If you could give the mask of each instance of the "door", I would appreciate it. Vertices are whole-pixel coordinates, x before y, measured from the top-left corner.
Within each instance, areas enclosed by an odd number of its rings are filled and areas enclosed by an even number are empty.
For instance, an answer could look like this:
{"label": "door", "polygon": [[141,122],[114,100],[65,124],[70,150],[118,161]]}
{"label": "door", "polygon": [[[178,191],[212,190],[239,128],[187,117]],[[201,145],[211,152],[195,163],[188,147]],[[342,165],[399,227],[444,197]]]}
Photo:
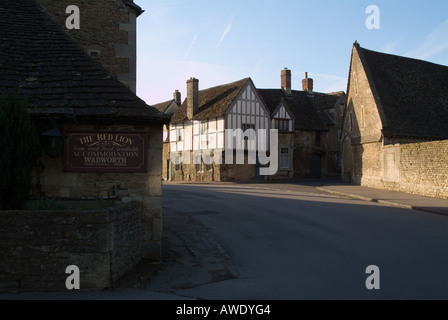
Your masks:
{"label": "door", "polygon": [[322,156],[317,154],[316,154],[312,156],[312,165],[311,174],[313,178],[321,178],[322,176]]}

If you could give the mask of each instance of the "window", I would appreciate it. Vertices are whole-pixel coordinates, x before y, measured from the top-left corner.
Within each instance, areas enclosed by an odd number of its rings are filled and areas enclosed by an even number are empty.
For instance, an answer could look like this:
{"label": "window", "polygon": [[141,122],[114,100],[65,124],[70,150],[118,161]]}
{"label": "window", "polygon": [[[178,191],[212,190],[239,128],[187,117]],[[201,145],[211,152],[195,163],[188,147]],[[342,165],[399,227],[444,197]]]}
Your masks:
{"label": "window", "polygon": [[182,141],[183,139],[183,129],[176,129],[176,133],[177,141]]}
{"label": "window", "polygon": [[200,132],[201,134],[205,134],[207,133],[209,128],[209,124],[207,120],[205,122],[201,122],[201,127]]}
{"label": "window", "polygon": [[256,130],[255,129],[255,124],[250,124],[244,123],[243,122],[242,127],[243,132],[245,132],[250,129]]}
{"label": "window", "polygon": [[180,163],[175,165],[175,170],[177,171],[181,171],[181,164]]}
{"label": "window", "polygon": [[275,119],[275,128],[282,132],[289,131],[289,120],[285,119]]}
{"label": "window", "polygon": [[101,57],[101,51],[99,50],[89,50],[87,51],[90,56],[95,59],[97,59]]}
{"label": "window", "polygon": [[290,167],[290,151],[289,147],[285,146],[281,147],[280,148],[280,169],[289,169]]}

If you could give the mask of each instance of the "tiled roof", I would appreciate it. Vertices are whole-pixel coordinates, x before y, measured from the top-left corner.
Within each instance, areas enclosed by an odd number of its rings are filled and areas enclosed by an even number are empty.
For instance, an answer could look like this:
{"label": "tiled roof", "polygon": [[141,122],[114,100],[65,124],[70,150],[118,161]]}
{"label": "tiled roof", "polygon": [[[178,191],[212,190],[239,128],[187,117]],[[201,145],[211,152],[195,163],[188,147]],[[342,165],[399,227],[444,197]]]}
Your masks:
{"label": "tiled roof", "polygon": [[287,95],[282,89],[257,89],[272,114],[282,101],[285,103],[294,114],[295,120],[295,129],[300,130],[312,130],[323,131],[328,129],[324,120],[312,103],[313,99],[309,97],[307,92],[303,91],[298,91],[292,90],[291,94]]}
{"label": "tiled roof", "polygon": [[174,99],[164,102],[152,105],[152,106],[158,110],[163,113],[165,113],[165,112],[170,105],[174,102]]}
{"label": "tiled roof", "polygon": [[[197,121],[223,116],[227,110],[232,104],[242,89],[251,78],[246,78],[235,82],[199,91],[199,105],[197,114],[194,116],[193,120],[199,120]],[[174,114],[172,118],[172,123],[182,123],[187,117],[187,99],[184,102]]]}
{"label": "tiled roof", "polygon": [[376,52],[362,48],[355,44],[354,49],[358,51],[371,84],[376,91],[382,111],[384,115],[383,124],[383,131],[384,135],[415,137],[435,139],[448,139],[448,67],[420,60]]}
{"label": "tiled roof", "polygon": [[329,94],[321,93],[313,93],[312,100],[314,106],[316,107],[317,111],[327,125],[335,124],[334,118],[327,112],[327,108],[328,109],[334,108],[339,99],[346,94],[343,92],[337,92],[333,93],[327,93]]}
{"label": "tiled roof", "polygon": [[0,95],[11,93],[17,88],[20,95],[28,100],[28,108],[30,113],[34,115],[46,115],[78,117],[100,117],[110,119],[138,119],[146,121],[167,121],[167,117],[154,108],[149,106],[128,88],[108,73],[102,66],[89,56],[63,31],[56,25],[48,14],[33,0],[0,0]]}

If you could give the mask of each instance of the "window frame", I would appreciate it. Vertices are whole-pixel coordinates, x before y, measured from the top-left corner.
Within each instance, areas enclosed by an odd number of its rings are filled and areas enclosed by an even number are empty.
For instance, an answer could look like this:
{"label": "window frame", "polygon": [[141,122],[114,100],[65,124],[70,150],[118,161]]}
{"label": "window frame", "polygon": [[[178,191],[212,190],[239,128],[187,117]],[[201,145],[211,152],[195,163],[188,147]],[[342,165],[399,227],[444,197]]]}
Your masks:
{"label": "window frame", "polygon": [[[290,128],[290,122],[289,124],[290,119],[288,119],[276,118],[275,120],[274,118],[275,128],[280,132],[290,132],[289,126]],[[284,128],[282,128],[281,124],[285,125],[284,126]]]}
{"label": "window frame", "polygon": [[207,120],[205,121],[201,121],[200,126],[200,133],[201,135],[208,134],[209,130],[209,121]]}

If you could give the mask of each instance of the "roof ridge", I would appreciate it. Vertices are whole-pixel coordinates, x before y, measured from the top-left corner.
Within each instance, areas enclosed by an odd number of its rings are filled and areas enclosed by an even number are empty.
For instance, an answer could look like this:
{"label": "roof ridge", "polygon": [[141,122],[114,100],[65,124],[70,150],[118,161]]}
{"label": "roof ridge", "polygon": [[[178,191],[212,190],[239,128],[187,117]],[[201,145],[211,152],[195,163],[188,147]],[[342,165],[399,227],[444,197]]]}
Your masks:
{"label": "roof ridge", "polygon": [[208,90],[212,90],[227,86],[228,86],[242,82],[246,82],[250,79],[252,78],[248,77],[239,80],[224,84],[218,85],[211,87],[203,89],[200,89],[199,92]]}

